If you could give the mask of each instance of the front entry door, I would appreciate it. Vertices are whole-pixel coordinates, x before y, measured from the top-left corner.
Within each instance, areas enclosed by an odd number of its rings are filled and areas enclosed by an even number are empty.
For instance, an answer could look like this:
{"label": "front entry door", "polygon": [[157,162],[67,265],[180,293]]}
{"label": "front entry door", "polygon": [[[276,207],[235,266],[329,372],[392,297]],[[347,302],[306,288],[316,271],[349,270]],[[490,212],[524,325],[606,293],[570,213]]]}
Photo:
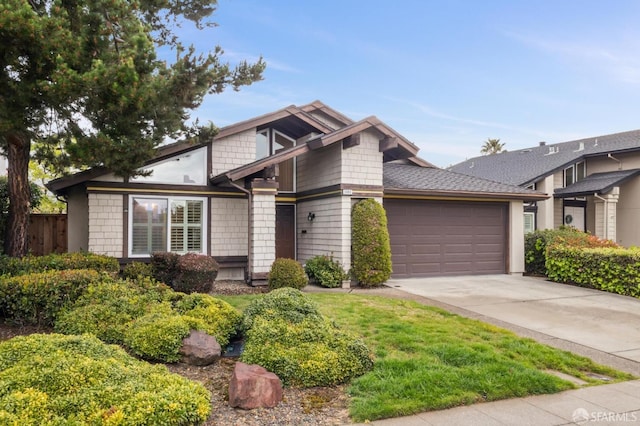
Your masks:
{"label": "front entry door", "polygon": [[295,205],[276,205],[276,258],[289,258],[294,259],[296,258],[295,237]]}
{"label": "front entry door", "polygon": [[575,228],[580,231],[585,231],[585,207],[568,206],[564,206],[564,216],[563,221],[564,225],[571,226]]}

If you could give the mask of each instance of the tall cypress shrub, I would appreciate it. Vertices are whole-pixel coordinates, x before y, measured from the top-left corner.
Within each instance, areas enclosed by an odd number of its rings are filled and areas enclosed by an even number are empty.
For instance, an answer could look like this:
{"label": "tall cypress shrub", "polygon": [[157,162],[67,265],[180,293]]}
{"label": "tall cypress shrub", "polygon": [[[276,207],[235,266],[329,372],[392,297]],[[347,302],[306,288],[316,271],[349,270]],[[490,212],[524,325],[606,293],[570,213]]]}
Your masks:
{"label": "tall cypress shrub", "polygon": [[386,212],[380,203],[373,199],[365,199],[355,204],[352,209],[352,274],[359,284],[365,287],[373,287],[380,286],[389,279],[392,271],[390,240],[387,225]]}

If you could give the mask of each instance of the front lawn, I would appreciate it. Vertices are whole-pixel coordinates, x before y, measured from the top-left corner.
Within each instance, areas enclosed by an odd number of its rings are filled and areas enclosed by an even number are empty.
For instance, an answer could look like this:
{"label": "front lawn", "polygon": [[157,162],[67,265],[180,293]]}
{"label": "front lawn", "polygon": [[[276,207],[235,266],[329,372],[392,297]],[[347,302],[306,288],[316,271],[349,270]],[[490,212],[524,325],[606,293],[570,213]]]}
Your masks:
{"label": "front lawn", "polygon": [[[572,375],[592,384],[603,383],[590,377],[589,372],[608,376],[617,381],[631,379],[630,375],[596,364],[589,359],[542,345],[530,339],[521,338],[510,332],[491,325],[458,316],[437,308],[425,306],[415,302],[382,297],[345,294],[307,294],[320,305],[320,312],[346,329],[363,337],[366,343],[375,353],[374,370],[352,381],[349,391],[351,399],[350,416],[357,422],[400,416],[472,403],[538,394],[553,393],[572,388],[573,384],[543,371],[553,370]],[[219,297],[242,310],[257,295]]]}

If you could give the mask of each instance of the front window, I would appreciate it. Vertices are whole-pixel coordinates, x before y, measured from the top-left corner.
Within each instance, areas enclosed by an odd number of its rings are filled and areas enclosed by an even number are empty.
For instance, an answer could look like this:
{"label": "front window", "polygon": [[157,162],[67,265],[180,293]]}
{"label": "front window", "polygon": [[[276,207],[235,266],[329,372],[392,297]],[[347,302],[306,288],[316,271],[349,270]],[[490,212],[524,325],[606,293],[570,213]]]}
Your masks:
{"label": "front window", "polygon": [[143,183],[159,183],[181,185],[207,185],[206,176],[207,165],[206,154],[206,148],[201,148],[153,164],[140,169],[144,171],[151,171],[150,176],[138,176],[130,179],[130,182]]}
{"label": "front window", "polygon": [[567,187],[579,181],[583,180],[586,176],[586,167],[585,162],[580,162],[566,168],[564,171],[564,186]]}
{"label": "front window", "polygon": [[525,234],[535,231],[535,213],[533,212],[525,212],[524,215],[524,230]]}
{"label": "front window", "polygon": [[169,251],[182,254],[187,252],[206,253],[204,238],[206,234],[205,229],[206,206],[205,199],[195,199],[179,197],[172,198],[158,197],[141,197],[131,197],[130,218],[130,241],[129,248],[130,256],[148,256],[157,251]]}

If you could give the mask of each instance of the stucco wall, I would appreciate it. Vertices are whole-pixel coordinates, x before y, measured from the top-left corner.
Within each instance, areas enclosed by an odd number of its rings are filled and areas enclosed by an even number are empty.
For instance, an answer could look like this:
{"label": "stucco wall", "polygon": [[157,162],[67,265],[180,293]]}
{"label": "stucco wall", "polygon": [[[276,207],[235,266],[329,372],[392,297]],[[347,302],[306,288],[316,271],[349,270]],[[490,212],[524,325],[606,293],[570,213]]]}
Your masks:
{"label": "stucco wall", "polygon": [[248,201],[245,199],[213,198],[211,204],[211,244],[210,253],[214,256],[246,256],[248,249]]}
{"label": "stucco wall", "polygon": [[214,140],[212,144],[212,175],[217,175],[221,173],[255,161],[256,151],[256,129],[254,128],[225,138]]}
{"label": "stucco wall", "polygon": [[536,183],[536,190],[550,195],[551,197],[545,200],[537,202],[538,211],[537,212],[537,229],[545,229],[554,228],[554,200],[553,196],[554,190],[554,176],[547,176],[547,177]]}
{"label": "stucco wall", "polygon": [[620,186],[620,193],[617,205],[617,209],[616,213],[617,217],[616,232],[618,243],[626,247],[633,246],[640,246],[640,177],[636,177]]}
{"label": "stucco wall", "polygon": [[88,200],[88,196],[83,189],[78,187],[68,194],[67,201],[67,218],[69,226],[67,234],[68,242],[68,252],[88,251],[88,238],[89,232],[88,225],[89,221]]}
{"label": "stucco wall", "polygon": [[[88,198],[88,221],[89,225],[88,236],[88,249],[92,252],[117,257],[123,257],[123,195],[89,193]],[[69,227],[73,226],[72,222]]]}

